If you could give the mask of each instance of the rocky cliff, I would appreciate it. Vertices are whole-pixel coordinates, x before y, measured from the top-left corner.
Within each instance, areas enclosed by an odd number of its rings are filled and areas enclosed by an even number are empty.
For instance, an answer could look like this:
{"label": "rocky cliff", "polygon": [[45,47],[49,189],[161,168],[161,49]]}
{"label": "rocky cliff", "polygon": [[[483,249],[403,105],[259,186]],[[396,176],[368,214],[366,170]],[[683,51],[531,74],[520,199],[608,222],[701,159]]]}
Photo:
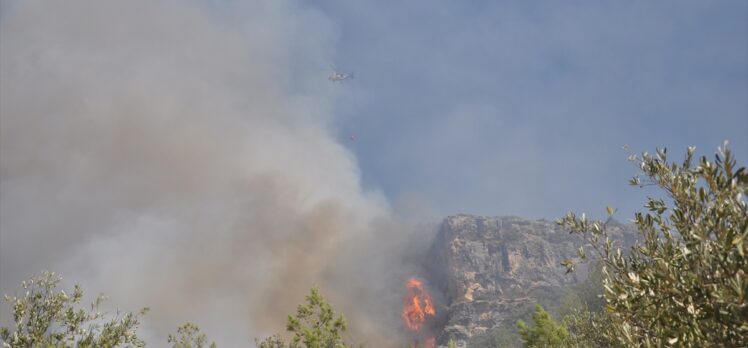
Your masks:
{"label": "rocky cliff", "polygon": [[[482,345],[475,343],[477,338],[499,329],[513,331],[516,320],[525,316],[538,302],[547,307],[558,306],[568,288],[582,280],[588,272],[583,268],[567,275],[560,263],[564,258],[576,258],[576,251],[581,242],[580,237],[570,234],[551,221],[542,220],[531,221],[515,217],[486,217],[466,215],[457,215],[446,218],[443,222],[430,251],[428,267],[432,286],[438,289],[443,296],[441,305],[444,313],[439,324],[441,331],[436,342],[444,346],[451,338],[460,347]],[[616,234],[622,233],[627,227],[619,224],[612,224],[609,229]]]}

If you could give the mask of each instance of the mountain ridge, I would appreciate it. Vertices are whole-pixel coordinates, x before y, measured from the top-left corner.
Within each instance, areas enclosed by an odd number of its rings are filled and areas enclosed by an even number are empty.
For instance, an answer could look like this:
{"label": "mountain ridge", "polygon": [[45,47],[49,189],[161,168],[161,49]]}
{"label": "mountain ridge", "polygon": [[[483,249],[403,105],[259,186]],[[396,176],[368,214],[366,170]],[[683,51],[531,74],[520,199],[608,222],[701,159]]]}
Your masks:
{"label": "mountain ridge", "polygon": [[[499,329],[514,331],[516,320],[524,317],[537,303],[552,307],[558,307],[569,288],[582,282],[587,277],[588,267],[583,263],[575,272],[568,274],[561,264],[561,260],[577,258],[576,250],[583,242],[581,238],[568,232],[554,222],[543,219],[531,220],[515,216],[481,216],[465,214],[447,216],[442,222],[428,253],[426,267],[430,284],[441,294],[437,300],[442,313],[436,321],[437,341],[441,348],[451,339],[461,348],[481,337]],[[611,235],[630,239],[632,227],[613,221],[607,226]]]}

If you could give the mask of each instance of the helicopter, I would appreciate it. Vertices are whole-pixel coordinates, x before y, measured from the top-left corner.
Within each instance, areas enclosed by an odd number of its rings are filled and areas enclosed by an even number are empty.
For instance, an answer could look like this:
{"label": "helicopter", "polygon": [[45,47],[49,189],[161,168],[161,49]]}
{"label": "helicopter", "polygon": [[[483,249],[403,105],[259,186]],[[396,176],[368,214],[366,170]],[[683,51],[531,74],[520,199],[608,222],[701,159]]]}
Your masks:
{"label": "helicopter", "polygon": [[349,73],[344,73],[339,71],[335,68],[336,67],[331,65],[330,67],[332,68],[332,72],[328,78],[330,81],[335,82],[340,82],[348,79],[352,79],[354,76],[353,72]]}

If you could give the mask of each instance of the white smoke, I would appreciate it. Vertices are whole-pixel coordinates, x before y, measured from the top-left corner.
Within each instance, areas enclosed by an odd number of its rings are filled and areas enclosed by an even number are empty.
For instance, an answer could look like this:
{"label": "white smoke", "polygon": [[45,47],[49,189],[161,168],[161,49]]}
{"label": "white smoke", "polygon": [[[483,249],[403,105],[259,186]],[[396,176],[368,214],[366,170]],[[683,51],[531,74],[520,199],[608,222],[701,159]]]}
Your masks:
{"label": "white smoke", "polygon": [[391,344],[397,329],[398,284],[409,271],[401,266],[412,233],[391,218],[387,202],[376,192],[363,192],[355,157],[335,140],[333,124],[335,88],[318,69],[330,62],[338,29],[321,13],[291,1],[269,0],[247,4],[159,0],[100,1],[96,0],[43,1],[3,2],[1,22],[0,143],[0,292],[12,293],[21,280],[44,269],[56,271],[90,291],[106,293],[116,307],[132,311],[151,306],[142,331],[150,346],[166,346],[165,336],[184,321],[194,321],[223,347],[251,346],[251,339],[283,330],[285,315],[293,311],[310,287],[318,284],[336,307],[348,314],[353,338],[379,346]]}

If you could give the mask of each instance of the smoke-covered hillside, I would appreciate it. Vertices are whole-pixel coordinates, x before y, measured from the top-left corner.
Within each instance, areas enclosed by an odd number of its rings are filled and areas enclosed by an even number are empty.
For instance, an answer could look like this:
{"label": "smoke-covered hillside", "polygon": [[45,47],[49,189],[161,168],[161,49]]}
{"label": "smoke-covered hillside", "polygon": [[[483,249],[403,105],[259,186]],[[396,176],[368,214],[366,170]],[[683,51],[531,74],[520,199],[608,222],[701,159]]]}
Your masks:
{"label": "smoke-covered hillside", "polygon": [[[481,339],[486,339],[497,332],[516,332],[516,320],[527,318],[537,303],[557,313],[571,296],[576,296],[580,289],[575,287],[585,280],[588,272],[588,264],[582,264],[575,272],[567,274],[561,262],[566,259],[577,259],[577,249],[584,243],[579,236],[573,235],[552,221],[542,220],[533,221],[516,217],[490,217],[467,215],[455,215],[444,219],[428,256],[429,276],[433,288],[439,290],[441,310],[445,311],[436,324],[440,329],[438,343],[445,345],[451,339],[459,346],[482,347]],[[631,245],[635,236],[631,227],[611,221],[607,231],[618,240]],[[519,335],[507,335],[518,341]]]}

